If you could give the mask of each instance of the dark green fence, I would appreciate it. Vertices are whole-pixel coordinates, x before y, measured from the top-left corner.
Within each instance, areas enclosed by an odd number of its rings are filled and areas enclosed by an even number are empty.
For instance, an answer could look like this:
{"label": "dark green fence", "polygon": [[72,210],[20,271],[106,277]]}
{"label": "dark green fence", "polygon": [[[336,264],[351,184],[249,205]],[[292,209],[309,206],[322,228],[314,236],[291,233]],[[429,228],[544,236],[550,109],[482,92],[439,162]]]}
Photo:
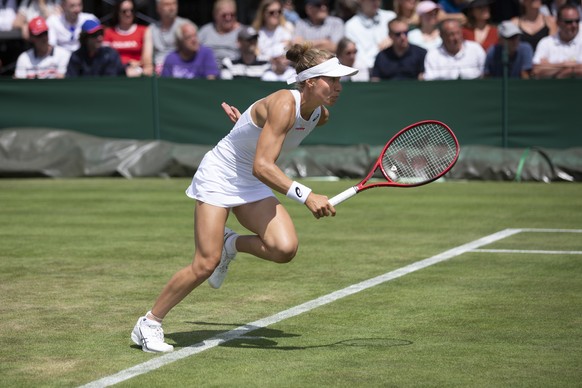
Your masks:
{"label": "dark green fence", "polygon": [[[390,136],[403,127],[419,120],[432,119],[443,121],[453,128],[462,144],[519,147],[569,148],[582,146],[582,133],[580,126],[580,95],[582,80],[510,80],[507,85],[507,103],[504,107],[502,80],[462,81],[347,83],[338,103],[330,109],[332,114],[330,123],[309,136],[304,144],[350,145],[363,143],[375,145],[383,144]],[[240,107],[241,111],[257,99],[287,85],[249,80],[217,81],[144,78],[132,79],[100,78],[96,79],[34,80],[0,80],[0,128],[35,127],[73,130],[102,137],[138,139],[161,139],[179,143],[214,144],[228,132],[231,126],[220,107],[222,100]]]}

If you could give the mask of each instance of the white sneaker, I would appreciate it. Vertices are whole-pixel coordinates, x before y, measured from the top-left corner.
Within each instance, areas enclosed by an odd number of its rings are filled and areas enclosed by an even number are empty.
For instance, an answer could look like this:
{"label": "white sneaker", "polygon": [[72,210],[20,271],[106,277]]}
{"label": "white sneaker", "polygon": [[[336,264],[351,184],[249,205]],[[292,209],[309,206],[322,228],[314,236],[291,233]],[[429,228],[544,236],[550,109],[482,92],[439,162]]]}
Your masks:
{"label": "white sneaker", "polygon": [[161,324],[148,319],[144,315],[138,319],[138,320],[131,334],[131,338],[134,343],[142,347],[142,351],[151,353],[162,352],[169,352],[173,351],[173,346],[165,343],[163,330]]}
{"label": "white sneaker", "polygon": [[230,244],[226,243],[229,239],[238,237],[238,234],[225,226],[224,239],[224,244],[221,259],[219,264],[214,271],[212,275],[208,278],[208,282],[211,287],[216,289],[220,288],[226,277],[228,269],[230,262],[234,259],[236,255],[236,251],[232,251],[230,248]]}

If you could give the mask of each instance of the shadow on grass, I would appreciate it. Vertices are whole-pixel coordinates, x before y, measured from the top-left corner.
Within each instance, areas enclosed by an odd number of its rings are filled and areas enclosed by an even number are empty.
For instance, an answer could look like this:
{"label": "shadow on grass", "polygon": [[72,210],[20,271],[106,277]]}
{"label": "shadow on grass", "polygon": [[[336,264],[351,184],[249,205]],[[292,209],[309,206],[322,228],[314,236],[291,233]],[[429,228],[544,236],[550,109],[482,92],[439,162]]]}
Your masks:
{"label": "shadow on grass", "polygon": [[[287,333],[280,330],[263,327],[258,327],[254,329],[247,327],[244,335],[232,334],[229,339],[228,330],[198,330],[186,332],[168,333],[165,337],[174,341],[177,347],[187,347],[211,339],[220,338],[224,340],[219,346],[225,347],[291,351],[341,346],[368,347],[389,347],[408,346],[414,344],[410,340],[390,338],[359,338],[347,339],[327,344],[303,346],[279,346],[278,339],[286,339],[290,338],[301,337],[299,334]],[[239,328],[245,326],[244,324],[238,324],[202,322],[187,322],[196,325],[211,326],[232,327]]]}

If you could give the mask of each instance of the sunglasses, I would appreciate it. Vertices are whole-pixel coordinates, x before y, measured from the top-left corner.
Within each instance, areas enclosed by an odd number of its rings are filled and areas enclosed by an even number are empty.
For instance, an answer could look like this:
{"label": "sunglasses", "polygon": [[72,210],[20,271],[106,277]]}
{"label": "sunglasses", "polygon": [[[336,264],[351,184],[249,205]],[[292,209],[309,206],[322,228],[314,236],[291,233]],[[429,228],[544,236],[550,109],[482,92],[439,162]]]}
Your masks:
{"label": "sunglasses", "polygon": [[269,16],[277,16],[281,14],[283,12],[280,9],[278,10],[268,10],[267,13]]}
{"label": "sunglasses", "polygon": [[133,14],[134,12],[134,10],[132,9],[120,9],[120,12],[124,14]]}
{"label": "sunglasses", "polygon": [[570,24],[579,24],[580,20],[581,19],[562,19],[561,21],[564,23],[569,25]]}
{"label": "sunglasses", "polygon": [[407,36],[408,32],[409,31],[397,31],[393,32],[389,32],[395,36],[399,36],[397,37],[403,36]]}

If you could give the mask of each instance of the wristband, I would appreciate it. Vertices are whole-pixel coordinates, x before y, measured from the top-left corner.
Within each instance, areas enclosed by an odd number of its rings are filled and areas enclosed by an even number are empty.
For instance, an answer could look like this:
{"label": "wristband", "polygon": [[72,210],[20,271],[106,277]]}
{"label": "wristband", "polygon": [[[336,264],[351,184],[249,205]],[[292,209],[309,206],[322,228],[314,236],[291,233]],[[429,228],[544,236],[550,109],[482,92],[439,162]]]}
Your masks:
{"label": "wristband", "polygon": [[312,190],[306,186],[303,185],[295,181],[294,180],[286,195],[287,197],[292,199],[303,204],[304,204]]}

